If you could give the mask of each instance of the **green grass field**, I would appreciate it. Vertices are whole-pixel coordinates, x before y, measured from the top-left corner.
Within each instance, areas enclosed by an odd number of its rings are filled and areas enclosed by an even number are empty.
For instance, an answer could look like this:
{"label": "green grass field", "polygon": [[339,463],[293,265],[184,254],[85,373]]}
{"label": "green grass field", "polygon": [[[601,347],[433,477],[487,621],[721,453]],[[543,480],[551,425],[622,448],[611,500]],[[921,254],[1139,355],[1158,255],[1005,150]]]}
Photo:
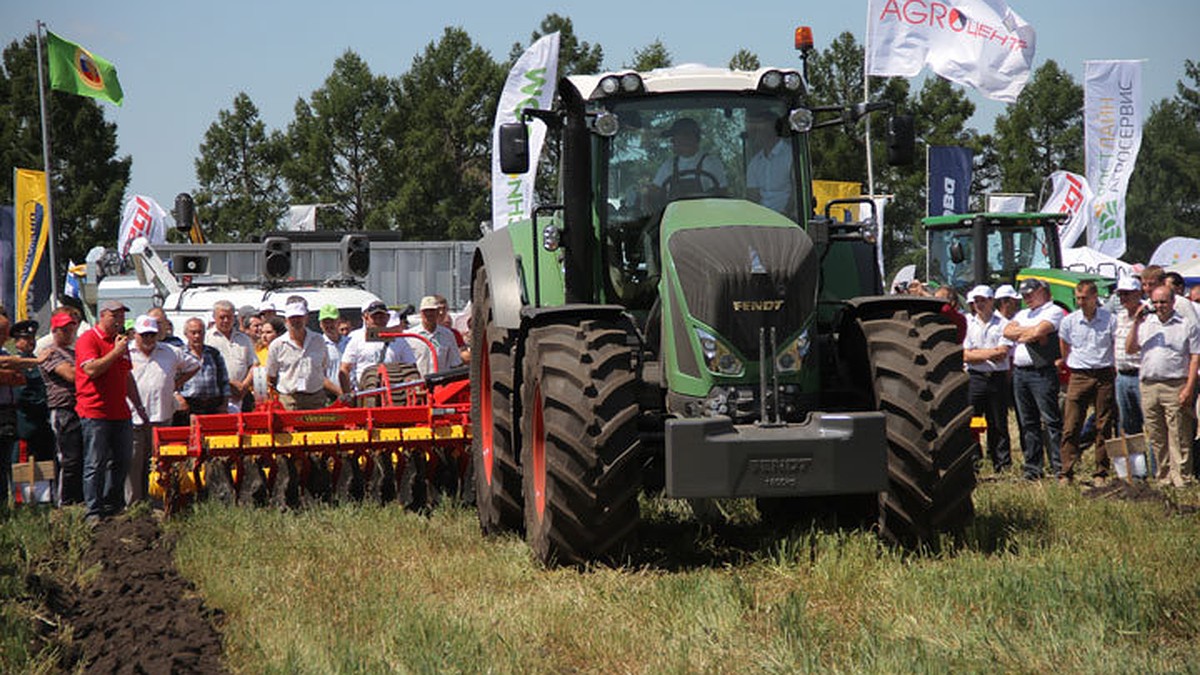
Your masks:
{"label": "green grass field", "polygon": [[[1200,514],[1179,512],[1179,503],[1200,503],[1197,489],[1168,493],[1168,501],[1130,502],[1086,499],[1077,488],[1001,481],[982,483],[976,492],[977,519],[965,538],[936,555],[904,555],[881,546],[872,534],[860,530],[810,526],[781,534],[764,531],[746,502],[733,503],[731,524],[715,528],[698,525],[682,502],[647,501],[643,555],[623,569],[542,569],[517,537],[482,538],[472,509],[446,507],[427,517],[388,508],[352,506],[287,513],[204,505],[166,525],[178,535],[176,563],[212,607],[223,609],[227,665],[235,672],[822,672],[1003,671],[1034,672],[1155,672],[1200,670],[1193,655],[1200,645]],[[33,511],[0,517],[0,588],[4,601],[0,671],[44,671],[47,658],[23,652],[33,620],[28,609],[30,573],[54,573],[87,582],[76,562],[87,536],[75,517]],[[44,558],[60,550],[62,559],[51,565]]]}
{"label": "green grass field", "polygon": [[880,546],[874,536],[861,530],[809,529],[780,538],[741,523],[714,531],[682,518],[675,502],[650,501],[646,561],[623,569],[542,570],[516,537],[482,539],[472,510],[448,508],[425,518],[392,508],[332,508],[285,514],[204,506],[173,526],[179,529],[178,564],[211,604],[226,611],[227,663],[238,672],[687,672],[906,671],[1147,672],[1197,669],[1194,652],[1200,644],[1200,516],[1171,514],[1167,504],[1085,500],[1077,488],[999,482],[983,484],[976,492],[977,520],[964,541],[938,556],[906,556]]}

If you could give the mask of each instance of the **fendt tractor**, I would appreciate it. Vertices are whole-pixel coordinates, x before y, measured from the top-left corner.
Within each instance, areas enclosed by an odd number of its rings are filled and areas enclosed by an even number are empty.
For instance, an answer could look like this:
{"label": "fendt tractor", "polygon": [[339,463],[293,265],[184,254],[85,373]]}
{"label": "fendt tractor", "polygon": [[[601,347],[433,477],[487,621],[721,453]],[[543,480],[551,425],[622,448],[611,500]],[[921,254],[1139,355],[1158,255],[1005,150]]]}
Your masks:
{"label": "fendt tractor", "polygon": [[[478,512],[485,533],[522,530],[538,559],[560,565],[622,558],[636,540],[641,492],[698,500],[754,497],[764,518],[787,520],[815,498],[868,502],[877,512],[879,533],[901,544],[936,543],[939,533],[960,527],[972,517],[973,443],[960,344],[939,300],[882,294],[873,223],[837,223],[813,214],[809,137],[815,128],[851,123],[886,104],[811,108],[802,70],[766,68],[750,72],[682,65],[662,70],[570,76],[560,80],[552,110],[523,112],[544,121],[560,158],[557,204],[540,206],[523,222],[490,232],[479,243],[473,269],[471,412]],[[530,170],[527,127],[518,121],[498,131],[501,169],[510,176]],[[887,122],[896,159],[912,158],[912,118],[894,116]],[[771,149],[769,168],[752,159],[760,148]],[[690,157],[680,133],[696,132]],[[760,181],[755,172],[783,171]]]}
{"label": "fendt tractor", "polygon": [[1062,213],[975,213],[931,217],[922,220],[925,231],[928,278],[934,284],[951,286],[963,298],[976,285],[1017,284],[1027,278],[1037,278],[1048,284],[1053,300],[1069,310],[1075,309],[1074,288],[1082,280],[1096,281],[1101,297],[1108,297],[1118,275],[1116,267],[1107,275],[1064,269],[1058,229],[1068,216]]}

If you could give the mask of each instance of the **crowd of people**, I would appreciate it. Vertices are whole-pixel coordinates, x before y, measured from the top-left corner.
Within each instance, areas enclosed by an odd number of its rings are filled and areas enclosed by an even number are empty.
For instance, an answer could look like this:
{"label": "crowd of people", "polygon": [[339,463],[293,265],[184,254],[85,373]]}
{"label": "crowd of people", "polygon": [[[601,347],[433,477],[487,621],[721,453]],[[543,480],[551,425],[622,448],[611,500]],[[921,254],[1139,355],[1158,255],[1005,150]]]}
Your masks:
{"label": "crowd of people", "polygon": [[1069,312],[1052,301],[1048,285],[1039,278],[1026,278],[1019,287],[978,285],[968,293],[963,358],[969,377],[969,398],[975,414],[985,418],[987,455],[996,473],[1005,473],[1013,462],[1013,445],[1009,430],[1009,408],[1015,409],[1024,478],[1036,481],[1048,473],[1062,483],[1075,482],[1082,451],[1094,441],[1094,483],[1112,478],[1115,458],[1108,455],[1109,439],[1143,434],[1148,452],[1148,472],[1130,460],[1121,470],[1134,478],[1151,478],[1159,484],[1180,487],[1193,483],[1198,473],[1192,450],[1197,438],[1196,384],[1200,360],[1200,286],[1185,294],[1183,277],[1151,264],[1138,275],[1120,277],[1113,295],[1103,303],[1095,281],[1083,280],[1074,287],[1075,311]]}
{"label": "crowd of people", "polygon": [[[0,448],[11,448],[11,458],[0,463],[0,505],[10,499],[11,467],[21,445],[37,461],[54,460],[57,505],[82,504],[89,523],[113,516],[134,502],[147,500],[154,427],[188,425],[193,415],[251,411],[269,399],[288,410],[320,409],[337,401],[353,405],[361,374],[380,363],[411,363],[422,375],[463,365],[470,357],[467,338],[453,326],[445,297],[433,294],[420,300],[418,321],[410,325],[407,318],[376,299],[361,308],[362,325],[359,329],[332,304],[318,309],[319,331],[308,328],[309,308],[303,296],[290,296],[281,309],[269,304],[238,309],[225,299],[214,303],[210,317],[189,317],[182,327],[182,339],[161,307],[129,320],[129,308],[119,301],[107,300],[98,305],[94,325],[86,324],[78,307],[63,305],[51,315],[49,332],[39,338],[39,323],[28,319],[14,324],[0,307],[0,346],[12,339],[14,354],[0,347]],[[367,327],[398,328],[404,336],[368,338]]]}

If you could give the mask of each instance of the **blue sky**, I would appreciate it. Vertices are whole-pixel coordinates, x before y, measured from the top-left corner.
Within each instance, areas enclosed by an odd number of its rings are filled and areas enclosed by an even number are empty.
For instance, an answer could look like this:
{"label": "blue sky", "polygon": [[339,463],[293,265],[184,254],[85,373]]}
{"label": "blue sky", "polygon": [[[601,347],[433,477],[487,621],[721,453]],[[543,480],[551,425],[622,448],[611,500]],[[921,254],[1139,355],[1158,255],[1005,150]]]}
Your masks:
{"label": "blue sky", "polygon": [[[38,18],[60,36],[78,42],[116,65],[126,97],[121,109],[103,102],[107,119],[117,122],[120,155],[132,155],[133,166],[128,195],[145,193],[169,209],[177,193],[196,189],[194,162],[205,131],[241,90],[251,97],[269,128],[283,130],[291,120],[296,99],[305,98],[326,79],[336,58],[349,48],[362,56],[375,73],[396,77],[448,26],[460,26],[498,60],[505,59],[513,42],[525,43],[546,13],[569,15],[580,39],[604,46],[606,68],[627,64],[636,50],[660,38],[678,63],[695,62],[723,66],[740,47],[755,51],[765,65],[791,66],[798,62],[792,47],[793,28],[801,23],[813,26],[818,50],[843,31],[850,31],[863,43],[867,0],[715,2],[711,0],[665,3],[618,0],[582,3],[448,1],[442,2],[293,2],[208,0],[188,3],[136,0],[103,3],[44,0],[35,3],[6,0],[0,8],[0,28],[5,45],[32,32]],[[1200,22],[1200,3],[1195,0],[1010,0],[1010,6],[1037,29],[1036,66],[1053,58],[1082,84],[1084,59],[1147,59],[1142,76],[1147,104],[1175,95],[1175,83],[1183,77],[1183,59],[1200,60],[1195,31]],[[987,132],[1004,106],[969,92],[978,109],[972,126]]]}

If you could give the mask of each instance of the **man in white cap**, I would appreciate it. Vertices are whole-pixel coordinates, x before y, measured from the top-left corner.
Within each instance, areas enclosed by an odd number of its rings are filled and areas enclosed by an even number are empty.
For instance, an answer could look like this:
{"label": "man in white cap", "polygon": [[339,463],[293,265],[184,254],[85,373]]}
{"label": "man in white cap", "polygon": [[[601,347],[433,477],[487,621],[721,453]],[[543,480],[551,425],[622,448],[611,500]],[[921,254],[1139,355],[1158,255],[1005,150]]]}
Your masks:
{"label": "man in white cap", "polygon": [[1065,399],[1061,453],[1062,467],[1060,483],[1074,480],[1074,468],[1080,454],[1079,435],[1089,406],[1095,406],[1097,433],[1095,478],[1102,480],[1107,477],[1109,462],[1102,442],[1111,436],[1115,407],[1115,353],[1116,318],[1109,311],[1099,305],[1098,288],[1093,280],[1083,280],[1076,285],[1074,297],[1078,308],[1062,319],[1059,332],[1060,348],[1063,360],[1070,373]]}
{"label": "man in white cap", "polygon": [[331,396],[335,398],[342,394],[340,387],[326,376],[328,356],[322,334],[307,329],[308,308],[304,300],[293,300],[286,305],[284,315],[287,326],[287,333],[271,342],[267,352],[266,373],[269,384],[278,392],[281,403],[286,410],[305,410],[321,408],[327,405]]}
{"label": "man in white cap", "polygon": [[[412,338],[408,338],[409,345],[416,358],[418,369],[423,376],[463,364],[453,333],[447,328],[438,323],[440,308],[436,296],[424,296],[421,301],[419,308],[421,323],[408,331],[424,338],[433,344],[435,352],[431,352],[425,341]],[[436,354],[436,368],[435,365],[434,354]]]}
{"label": "man in white cap", "polygon": [[[1144,301],[1141,280],[1136,276],[1130,274],[1119,277],[1116,290],[1119,307],[1115,310],[1116,329],[1114,334],[1116,375],[1114,389],[1121,431],[1127,436],[1143,433],[1143,427],[1139,375],[1141,359],[1141,352],[1130,353],[1125,346],[1138,314],[1146,305]],[[1144,479],[1144,474],[1134,475],[1134,467],[1130,466],[1130,475]]]}
{"label": "man in white cap", "polygon": [[1004,284],[997,287],[994,296],[996,310],[1005,320],[1011,320],[1019,310],[1021,299],[1015,288],[1009,284]]}
{"label": "man in white cap", "polygon": [[398,339],[382,341],[367,341],[367,327],[386,328],[390,319],[390,312],[385,303],[380,300],[374,300],[367,303],[362,309],[363,327],[352,332],[341,358],[339,377],[342,390],[348,392],[356,390],[363,373],[380,363],[415,363],[416,359],[406,340]]}
{"label": "man in white cap", "polygon": [[[1017,313],[1004,329],[1003,336],[1016,345],[1013,357],[1013,386],[1015,403],[1021,427],[1024,477],[1029,480],[1037,480],[1043,477],[1043,450],[1048,451],[1050,468],[1057,476],[1061,471],[1060,447],[1062,430],[1062,420],[1058,402],[1059,384],[1056,363],[1061,355],[1057,330],[1066,311],[1051,301],[1049,289],[1041,279],[1028,278],[1021,282],[1019,290],[1027,307]],[[1044,424],[1047,444],[1044,449],[1041,429]]]}
{"label": "man in white cap", "polygon": [[173,418],[175,402],[174,395],[178,388],[199,370],[200,362],[189,353],[161,343],[159,339],[160,327],[156,318],[142,314],[134,322],[135,344],[129,355],[134,383],[143,406],[140,411],[130,403],[130,412],[133,423],[133,439],[128,472],[125,482],[125,498],[127,503],[145,500],[147,494],[149,463],[154,427],[168,425]]}
{"label": "man in white cap", "polygon": [[1003,330],[1008,321],[994,311],[993,290],[985,285],[979,285],[970,291],[968,298],[973,303],[974,313],[968,318],[963,357],[969,376],[969,400],[976,415],[983,415],[987,423],[987,448],[995,473],[1000,474],[1011,465],[1011,441],[1008,428],[1008,411],[1009,385],[1007,380],[1012,343],[1003,337]]}

